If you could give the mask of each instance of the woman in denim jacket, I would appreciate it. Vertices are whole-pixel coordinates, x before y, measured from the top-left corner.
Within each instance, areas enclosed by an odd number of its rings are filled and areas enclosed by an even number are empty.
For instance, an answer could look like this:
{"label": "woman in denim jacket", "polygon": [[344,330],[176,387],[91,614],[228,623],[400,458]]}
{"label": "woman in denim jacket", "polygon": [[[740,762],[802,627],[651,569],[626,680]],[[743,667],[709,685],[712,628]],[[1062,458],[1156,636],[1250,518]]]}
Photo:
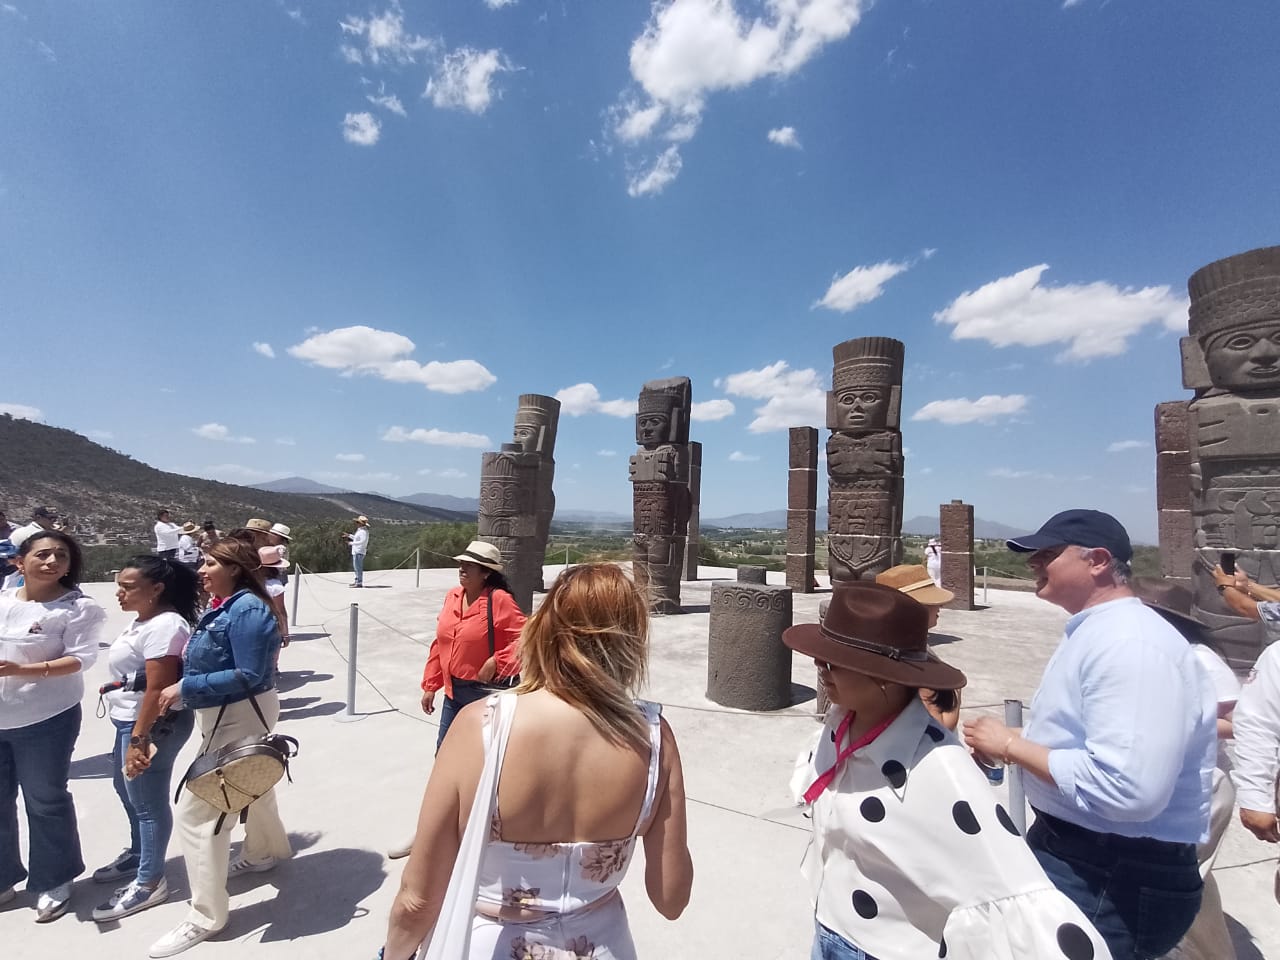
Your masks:
{"label": "woman in denim jacket", "polygon": [[[258,575],[259,560],[255,551],[232,539],[222,539],[209,550],[199,571],[205,588],[212,596],[224,598],[217,609],[204,614],[186,649],[182,679],[161,692],[161,708],[179,705],[195,710],[203,754],[237,739],[272,731],[280,713],[273,666],[281,641],[281,629]],[[293,854],[271,790],[248,807],[245,836],[238,858],[230,862],[230,823],[217,830],[221,811],[185,790],[177,807],[177,830],[186,862],[192,895],[188,917],[151,947],[150,957],[159,958],[176,955],[217,933],[227,922],[229,899],[226,887],[227,876],[266,871]]]}

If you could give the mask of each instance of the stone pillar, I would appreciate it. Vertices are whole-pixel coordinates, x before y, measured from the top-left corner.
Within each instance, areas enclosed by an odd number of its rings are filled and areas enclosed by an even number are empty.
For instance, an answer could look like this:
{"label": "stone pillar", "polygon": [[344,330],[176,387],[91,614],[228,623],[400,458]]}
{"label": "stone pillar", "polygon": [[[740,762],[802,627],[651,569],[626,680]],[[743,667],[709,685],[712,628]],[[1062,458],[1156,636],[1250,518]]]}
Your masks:
{"label": "stone pillar", "polygon": [[1194,532],[1191,508],[1191,477],[1188,403],[1183,400],[1158,404],[1155,408],[1156,494],[1161,575],[1191,589]]}
{"label": "stone pillar", "polygon": [[633,577],[637,585],[648,594],[652,613],[680,614],[680,584],[684,566],[687,526],[690,513],[690,487],[689,418],[691,407],[691,382],[686,376],[649,382],[642,387],[636,421],[637,453],[630,458],[630,478],[633,485],[634,530]]}
{"label": "stone pillar", "polygon": [[707,697],[717,703],[738,709],[763,711],[783,709],[791,704],[792,651],[782,643],[782,632],[793,624],[792,595],[790,588],[743,580],[764,568],[739,567],[739,582],[713,582],[710,605]]}
{"label": "stone pillar", "polygon": [[536,508],[539,468],[538,454],[524,453],[520,445],[507,442],[500,451],[483,453],[482,459],[477,529],[477,537],[498,547],[501,553],[505,575],[517,603],[526,614],[531,611],[535,581],[540,581],[542,557],[536,550],[537,518]]}
{"label": "stone pillar", "polygon": [[690,508],[683,574],[682,580],[693,581],[698,579],[700,536],[699,522],[700,514],[700,491],[702,456],[702,444],[692,440],[689,444],[690,461],[689,484]]}
{"label": "stone pillar", "polygon": [[1188,413],[1194,553],[1192,575],[1196,616],[1207,624],[1224,657],[1237,668],[1251,664],[1266,644],[1261,624],[1234,615],[1219,595],[1210,571],[1225,550],[1237,553],[1237,565],[1258,583],[1275,587],[1280,579],[1280,246],[1254,250],[1209,264],[1192,275],[1188,283],[1190,298],[1189,336],[1183,339],[1183,385],[1196,392]]}
{"label": "stone pillar", "polygon": [[880,336],[848,340],[833,347],[833,389],[827,395],[827,426],[832,432],[827,445],[829,485],[829,512],[828,535],[829,567],[833,589],[843,582],[871,578],[902,561],[903,460],[900,427],[901,391],[905,347],[900,341]]}
{"label": "stone pillar", "polygon": [[519,397],[513,432],[514,442],[526,453],[537,454],[539,461],[535,500],[537,523],[534,542],[528,545],[528,553],[537,555],[537,568],[534,589],[543,590],[542,566],[544,562],[555,505],[553,486],[555,465],[554,449],[561,403],[554,398],[542,395],[526,394]]}
{"label": "stone pillar", "polygon": [[974,508],[960,500],[952,500],[950,504],[940,505],[941,555],[941,587],[955,593],[955,598],[944,606],[949,609],[974,610]]}
{"label": "stone pillar", "polygon": [[818,432],[816,428],[804,426],[789,428],[789,467],[788,480],[786,582],[794,592],[813,593],[815,563],[815,530],[817,482]]}

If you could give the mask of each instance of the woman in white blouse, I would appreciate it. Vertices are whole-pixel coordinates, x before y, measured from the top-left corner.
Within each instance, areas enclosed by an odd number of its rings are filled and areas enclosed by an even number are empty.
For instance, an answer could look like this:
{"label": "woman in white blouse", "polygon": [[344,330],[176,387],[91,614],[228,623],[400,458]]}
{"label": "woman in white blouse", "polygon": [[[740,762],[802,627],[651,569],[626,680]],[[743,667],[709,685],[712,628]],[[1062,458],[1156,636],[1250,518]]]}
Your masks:
{"label": "woman in white blouse", "polygon": [[[78,590],[83,558],[77,542],[64,532],[49,530],[31,536],[22,544],[15,562],[25,579],[21,588],[0,593],[0,905],[15,898],[14,885],[26,878],[27,889],[36,893],[36,922],[50,922],[65,913],[69,904],[72,880],[84,870],[73,800],[67,787],[71,755],[80,729],[84,671],[98,655],[98,637],[106,611]],[[16,796],[21,788],[28,813],[29,873],[20,860]]]}
{"label": "woman in white blouse", "polygon": [[831,706],[818,742],[793,784],[811,807],[814,837],[802,866],[816,904],[812,960],[917,960],[924,957],[980,960],[1110,960],[1105,943],[1077,907],[1053,887],[961,742],[929,714],[917,691],[929,687],[945,710],[947,696],[965,685],[964,674],[938,660],[927,648],[928,613],[925,607],[894,588],[858,580],[836,590],[823,623],[797,625],[784,632],[784,643],[815,660]]}

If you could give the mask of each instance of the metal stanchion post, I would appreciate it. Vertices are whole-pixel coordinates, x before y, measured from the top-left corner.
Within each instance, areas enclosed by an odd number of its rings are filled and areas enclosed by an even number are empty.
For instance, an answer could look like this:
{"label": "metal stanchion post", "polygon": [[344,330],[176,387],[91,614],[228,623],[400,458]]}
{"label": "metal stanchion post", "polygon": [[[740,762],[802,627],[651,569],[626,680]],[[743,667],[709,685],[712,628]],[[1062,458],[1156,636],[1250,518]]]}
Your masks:
{"label": "metal stanchion post", "polygon": [[357,671],[357,647],[359,612],[359,605],[355,603],[350,603],[347,690],[347,700],[344,714],[337,718],[340,721],[351,721],[361,719],[355,715],[355,698]]}
{"label": "metal stanchion post", "polygon": [[[1020,833],[1025,836],[1026,832],[1026,807],[1022,768],[1016,764],[1010,764],[1007,768],[1010,814]],[[1023,702],[1017,699],[1005,699],[1004,704],[1005,710],[1004,717],[1005,725],[1013,729],[1021,729],[1023,725]]]}
{"label": "metal stanchion post", "polygon": [[415,588],[420,587],[421,557],[421,547],[415,549]]}
{"label": "metal stanchion post", "polygon": [[293,583],[292,606],[290,624],[295,626],[298,621],[298,610],[300,582],[302,574],[302,569],[301,565],[295,563]]}
{"label": "metal stanchion post", "polygon": [[983,566],[983,602],[984,606],[988,604],[988,566]]}

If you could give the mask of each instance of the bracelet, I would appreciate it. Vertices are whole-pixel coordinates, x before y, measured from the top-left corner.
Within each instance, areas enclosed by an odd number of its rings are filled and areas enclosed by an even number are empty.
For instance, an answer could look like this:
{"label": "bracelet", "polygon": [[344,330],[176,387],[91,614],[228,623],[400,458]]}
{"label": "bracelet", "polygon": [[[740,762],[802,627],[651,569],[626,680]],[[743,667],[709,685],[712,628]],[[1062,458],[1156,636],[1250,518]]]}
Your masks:
{"label": "bracelet", "polygon": [[42,675],[42,679],[48,678],[50,674],[50,665],[49,661],[45,661]]}
{"label": "bracelet", "polygon": [[1009,758],[1008,751],[1010,746],[1014,740],[1018,739],[1018,735],[1014,734],[1009,736],[1001,751],[1002,760],[1007,765],[1012,762]]}

